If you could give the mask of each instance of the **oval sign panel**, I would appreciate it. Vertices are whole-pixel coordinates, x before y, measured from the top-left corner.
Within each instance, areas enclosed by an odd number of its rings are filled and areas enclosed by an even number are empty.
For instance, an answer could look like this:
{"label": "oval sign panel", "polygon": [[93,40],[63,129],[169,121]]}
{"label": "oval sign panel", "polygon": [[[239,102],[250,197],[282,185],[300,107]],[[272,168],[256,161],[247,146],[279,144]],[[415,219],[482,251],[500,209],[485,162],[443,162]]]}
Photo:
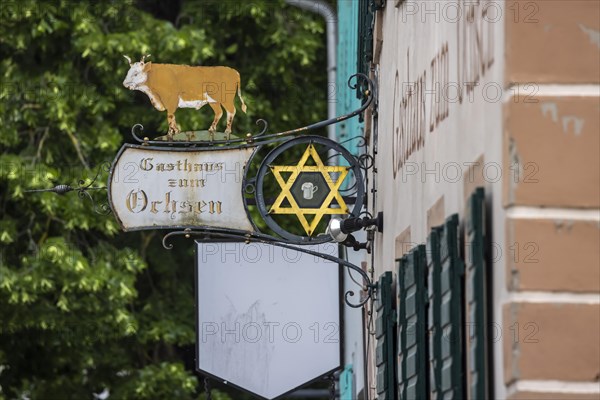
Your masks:
{"label": "oval sign panel", "polygon": [[254,150],[253,148],[202,150],[192,148],[170,149],[126,144],[120,151],[111,169],[109,180],[109,201],[113,211],[122,228],[126,231],[146,229],[177,228],[206,226],[250,231],[254,228],[249,220],[243,203],[241,190],[245,167]]}

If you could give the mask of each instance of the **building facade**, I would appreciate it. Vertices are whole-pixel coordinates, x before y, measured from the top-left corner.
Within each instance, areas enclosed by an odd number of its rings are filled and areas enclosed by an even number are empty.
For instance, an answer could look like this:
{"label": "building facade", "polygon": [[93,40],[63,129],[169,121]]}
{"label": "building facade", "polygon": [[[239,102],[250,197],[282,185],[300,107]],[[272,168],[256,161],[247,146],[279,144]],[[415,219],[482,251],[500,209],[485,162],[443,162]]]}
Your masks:
{"label": "building facade", "polygon": [[[369,212],[384,211],[384,231],[376,235],[372,254],[353,255],[356,263],[364,260],[378,286],[376,298],[363,315],[346,313],[346,344],[343,398],[394,399],[414,398],[497,399],[598,399],[600,393],[600,1],[492,0],[339,0],[338,87],[344,87],[351,68],[369,75],[377,84],[376,104],[363,115],[364,122],[338,128],[338,140],[364,134],[375,165],[369,176]],[[338,114],[359,103],[361,99],[338,97]]]}

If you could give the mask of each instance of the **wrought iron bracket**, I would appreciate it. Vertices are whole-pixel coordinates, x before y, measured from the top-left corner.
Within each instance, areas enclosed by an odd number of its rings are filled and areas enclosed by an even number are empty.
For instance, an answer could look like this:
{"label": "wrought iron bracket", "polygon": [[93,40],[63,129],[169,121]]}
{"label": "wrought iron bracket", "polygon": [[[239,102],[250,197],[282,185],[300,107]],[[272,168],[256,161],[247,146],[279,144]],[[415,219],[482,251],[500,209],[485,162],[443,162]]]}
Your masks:
{"label": "wrought iron bracket", "polygon": [[[288,140],[290,145],[303,141],[302,137],[294,139],[295,135],[322,128],[348,119],[361,114],[372,104],[376,88],[371,80],[361,72],[348,78],[348,86],[352,89],[358,89],[363,99],[361,107],[347,114],[321,121],[298,128],[277,133],[267,134],[268,122],[260,118],[256,123],[262,129],[257,133],[247,133],[245,137],[222,140],[172,141],[152,140],[142,135],[143,127],[140,123],[133,126],[131,132],[134,139],[143,146],[151,146],[163,148],[176,148],[181,151],[213,148],[224,149],[259,148],[263,146]],[[255,225],[252,232],[204,226],[198,226],[168,233],[163,237],[163,246],[168,250],[174,246],[168,242],[172,237],[179,236],[200,238],[207,241],[228,240],[263,243],[298,251],[328,260],[343,266],[360,274],[363,279],[361,292],[365,294],[359,297],[358,302],[352,303],[349,298],[356,296],[354,291],[348,290],[343,297],[347,305],[354,308],[361,307],[373,298],[376,287],[369,275],[361,268],[341,258],[307,249],[302,245],[331,242],[332,238],[328,234],[314,238],[308,238],[300,236],[276,237],[260,232]],[[80,198],[88,198],[92,203],[95,212],[104,215],[110,213],[111,209],[108,204],[102,204],[99,208],[89,192],[93,190],[106,190],[107,186],[93,186],[103,170],[107,172],[112,168],[104,163],[99,168],[93,180],[86,185],[84,180],[80,180],[78,186],[74,187],[67,184],[60,184],[52,188],[27,190],[26,192],[52,192],[62,195],[72,191],[77,191]],[[356,190],[359,194],[355,203],[360,206],[364,199],[362,188],[364,181],[359,170],[365,171],[373,167],[374,161],[372,156],[365,154],[355,157],[342,147],[343,142],[334,144],[335,150],[350,162],[349,169],[353,169],[357,178],[353,187],[344,189],[347,191]],[[260,190],[257,186],[260,177],[248,177],[246,173],[242,185],[243,193],[256,196],[259,209],[264,198],[260,196]],[[360,139],[358,147],[367,146],[366,137],[348,138],[348,140]],[[326,140],[319,137],[311,136],[304,138],[315,143]],[[356,218],[360,212],[360,207],[355,207],[351,214]],[[271,224],[276,233],[281,234],[275,224]],[[194,134],[194,132],[182,132],[188,134]],[[180,230],[185,227],[175,227]]]}
{"label": "wrought iron bracket", "polygon": [[63,195],[72,191],[77,191],[79,199],[83,199],[88,198],[91,202],[95,213],[102,215],[108,215],[111,211],[108,202],[103,203],[99,206],[89,192],[95,190],[106,190],[108,186],[93,186],[102,171],[107,172],[110,170],[110,164],[104,163],[98,167],[95,177],[86,186],[85,180],[81,179],[78,182],[78,186],[74,187],[67,184],[58,184],[52,188],[40,189],[35,189],[25,190],[24,193],[48,192],[52,192],[61,195]]}
{"label": "wrought iron bracket", "polygon": [[[374,295],[377,286],[363,269],[341,258],[308,249],[305,245],[332,241],[331,236],[327,234],[321,238],[309,238],[292,235],[283,235],[276,224],[270,223],[270,227],[279,237],[272,236],[261,232],[254,225],[254,231],[242,231],[231,229],[203,226],[181,229],[167,233],[163,238],[163,246],[167,249],[172,249],[173,245],[169,242],[173,237],[180,236],[208,241],[231,240],[249,243],[262,243],[298,251],[328,260],[358,273],[363,279],[361,293],[357,302],[352,302],[351,298],[357,295],[354,290],[348,290],[344,295],[344,301],[349,307],[358,308],[364,306]],[[217,146],[223,149],[255,147],[261,147],[268,144],[289,140],[282,148],[289,147],[302,138],[291,139],[296,135],[337,123],[361,114],[370,106],[374,98],[375,85],[366,75],[358,73],[350,77],[347,85],[352,89],[360,88],[364,100],[359,108],[347,114],[315,123],[299,128],[272,134],[266,134],[268,123],[264,120],[258,120],[256,125],[262,125],[262,130],[256,134],[247,134],[245,138],[237,138],[226,140],[196,141],[169,141],[150,140],[146,137],[140,138],[143,125],[137,124],[132,129],[132,135],[140,144],[161,147],[184,147],[201,148]],[[354,168],[358,176],[355,186],[360,186],[364,184],[359,169],[365,172],[373,167],[374,161],[372,155],[364,154],[357,157],[354,163],[350,162],[350,154],[343,146],[344,142],[336,144],[336,151],[352,164],[349,168]],[[256,197],[258,208],[262,210],[261,216],[268,222],[268,215],[265,211],[263,196],[259,192],[260,181],[259,176],[252,177],[245,175],[241,188],[245,193]],[[363,147],[367,145],[366,137],[349,138],[346,142],[351,140],[360,140],[358,147]],[[275,150],[268,155],[261,168],[265,168],[269,161],[269,155],[273,158],[280,153]],[[316,137],[304,138],[318,143],[320,138]],[[360,207],[354,211],[353,217],[358,217]],[[362,194],[358,202],[363,203]],[[352,187],[345,190],[358,190]]]}
{"label": "wrought iron bracket", "polygon": [[199,238],[203,241],[217,241],[225,239],[243,241],[247,244],[252,243],[262,243],[284,248],[298,251],[330,261],[341,265],[360,274],[363,279],[363,285],[362,290],[365,294],[357,303],[353,303],[348,299],[356,295],[352,289],[345,292],[344,299],[345,303],[352,308],[360,308],[372,298],[377,285],[373,283],[368,274],[361,268],[353,264],[346,260],[327,254],[307,249],[300,245],[296,245],[283,241],[279,238],[264,234],[251,232],[238,231],[227,229],[208,227],[203,228],[193,229],[188,228],[180,231],[175,231],[168,233],[163,237],[162,244],[165,249],[169,250],[174,247],[169,241],[172,237],[181,236],[188,238]]}

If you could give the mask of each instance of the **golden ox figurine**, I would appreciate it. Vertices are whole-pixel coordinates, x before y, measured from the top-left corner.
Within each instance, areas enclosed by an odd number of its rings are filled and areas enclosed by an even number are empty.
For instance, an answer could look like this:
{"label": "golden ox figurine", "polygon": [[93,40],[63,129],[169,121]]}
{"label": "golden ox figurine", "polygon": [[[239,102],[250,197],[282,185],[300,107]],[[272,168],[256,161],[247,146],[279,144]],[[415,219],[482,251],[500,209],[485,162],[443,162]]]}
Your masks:
{"label": "golden ox figurine", "polygon": [[241,95],[240,82],[240,74],[234,69],[222,66],[191,66],[145,62],[146,55],[138,62],[133,63],[128,56],[124,56],[131,66],[122,85],[131,90],[138,90],[146,94],[155,108],[160,111],[167,111],[167,116],[169,128],[167,135],[169,141],[173,140],[173,135],[180,132],[175,119],[175,111],[179,108],[192,108],[199,109],[208,103],[213,110],[215,115],[212,124],[208,130],[212,136],[216,130],[217,125],[223,114],[222,107],[227,111],[227,124],[225,132],[228,138],[231,133],[233,120],[236,113],[234,101],[236,93],[241,101],[241,109],[245,113],[247,108]]}

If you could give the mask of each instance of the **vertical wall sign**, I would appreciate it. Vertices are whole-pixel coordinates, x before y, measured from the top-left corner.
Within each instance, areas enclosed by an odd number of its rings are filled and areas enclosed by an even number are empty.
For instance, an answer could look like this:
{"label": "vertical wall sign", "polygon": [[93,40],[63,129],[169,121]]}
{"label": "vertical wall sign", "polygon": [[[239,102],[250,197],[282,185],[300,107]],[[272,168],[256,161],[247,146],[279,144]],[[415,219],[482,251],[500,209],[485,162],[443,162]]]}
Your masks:
{"label": "vertical wall sign", "polygon": [[[197,243],[197,370],[266,399],[274,399],[339,368],[341,364],[340,303],[340,269],[336,263],[295,250],[254,243]],[[309,247],[313,251],[336,256],[338,251],[338,244],[329,243]]]}

